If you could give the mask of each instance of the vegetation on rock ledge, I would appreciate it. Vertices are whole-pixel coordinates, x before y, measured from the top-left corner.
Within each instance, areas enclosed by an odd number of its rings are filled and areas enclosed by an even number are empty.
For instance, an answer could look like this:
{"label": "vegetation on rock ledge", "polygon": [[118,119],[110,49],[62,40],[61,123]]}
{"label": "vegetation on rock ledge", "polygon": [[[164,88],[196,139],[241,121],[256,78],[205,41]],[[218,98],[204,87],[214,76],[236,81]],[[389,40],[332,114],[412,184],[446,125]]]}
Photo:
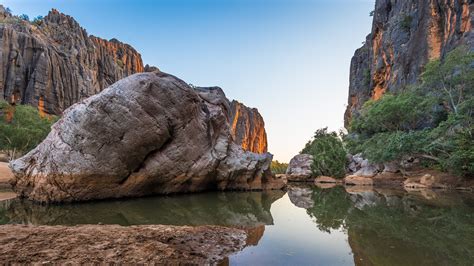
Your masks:
{"label": "vegetation on rock ledge", "polygon": [[428,63],[422,76],[422,82],[419,86],[408,89],[396,95],[387,94],[378,101],[370,101],[365,104],[359,116],[354,118],[349,129],[349,134],[345,139],[348,148],[351,153],[361,153],[372,162],[379,163],[402,159],[407,156],[414,156],[425,159],[432,166],[463,176],[474,176],[474,53],[462,47],[448,54],[444,60],[436,60]]}

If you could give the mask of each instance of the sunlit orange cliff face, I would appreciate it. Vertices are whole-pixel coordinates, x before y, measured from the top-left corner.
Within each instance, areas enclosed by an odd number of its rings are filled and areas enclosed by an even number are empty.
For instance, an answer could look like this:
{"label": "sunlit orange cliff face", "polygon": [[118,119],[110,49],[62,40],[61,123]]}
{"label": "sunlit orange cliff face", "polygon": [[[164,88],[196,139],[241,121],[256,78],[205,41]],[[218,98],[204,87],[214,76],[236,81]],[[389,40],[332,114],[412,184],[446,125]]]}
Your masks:
{"label": "sunlit orange cliff face", "polygon": [[372,30],[363,46],[355,52],[351,62],[349,95],[347,109],[345,115],[345,127],[349,125],[351,119],[360,109],[365,102],[371,99],[378,100],[387,92],[396,93],[411,84],[418,83],[424,67],[430,60],[440,58],[450,51],[461,45],[467,45],[474,48],[472,29],[474,6],[469,0],[444,0],[404,1],[376,0]]}
{"label": "sunlit orange cliff face", "polygon": [[240,144],[244,150],[259,153],[263,153],[267,152],[267,138],[264,121],[257,109],[248,107],[236,101],[232,101],[231,106],[231,117],[230,121],[231,123],[232,135],[235,141]]}

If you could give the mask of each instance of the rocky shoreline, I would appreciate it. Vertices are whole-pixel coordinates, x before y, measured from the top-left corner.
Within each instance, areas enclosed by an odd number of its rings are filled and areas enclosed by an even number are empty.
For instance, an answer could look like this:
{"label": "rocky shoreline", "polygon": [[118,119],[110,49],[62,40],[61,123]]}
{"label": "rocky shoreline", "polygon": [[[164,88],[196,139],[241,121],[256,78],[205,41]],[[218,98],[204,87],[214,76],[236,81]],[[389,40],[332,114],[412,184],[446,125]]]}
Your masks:
{"label": "rocky shoreline", "polygon": [[57,264],[70,263],[74,264],[119,263],[150,263],[178,265],[187,264],[211,265],[216,264],[231,254],[242,249],[246,243],[247,235],[244,230],[214,226],[199,226],[195,227],[187,226],[154,225],[125,227],[116,225],[49,226],[2,225],[0,229],[0,259],[3,264]]}
{"label": "rocky shoreline", "polygon": [[336,185],[355,186],[364,186],[394,188],[401,188],[406,190],[437,189],[448,189],[474,191],[474,180],[467,179],[456,177],[447,173],[422,167],[414,159],[413,162],[383,164],[385,165],[371,164],[359,155],[349,155],[348,161],[350,162],[345,178],[339,179],[326,176],[314,176],[311,169],[313,156],[305,154],[298,154],[290,162],[286,174],[278,175],[278,178],[285,180],[291,183],[314,183],[321,187],[332,187]]}

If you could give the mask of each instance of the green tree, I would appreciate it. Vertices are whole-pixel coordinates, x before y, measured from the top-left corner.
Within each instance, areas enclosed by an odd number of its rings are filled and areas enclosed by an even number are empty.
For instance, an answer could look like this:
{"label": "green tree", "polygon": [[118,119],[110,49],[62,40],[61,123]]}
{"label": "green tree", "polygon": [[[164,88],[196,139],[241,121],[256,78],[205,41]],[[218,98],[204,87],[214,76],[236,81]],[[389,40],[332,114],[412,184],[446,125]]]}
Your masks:
{"label": "green tree", "polygon": [[405,90],[395,95],[388,94],[377,101],[370,101],[364,104],[359,116],[354,118],[349,129],[349,133],[344,139],[346,146],[352,154],[362,152],[366,158],[373,162],[384,162],[401,159],[406,156],[414,156],[428,160],[429,164],[462,176],[474,176],[474,53],[462,47],[451,52],[443,59],[430,62],[422,76],[422,82],[419,86]]}
{"label": "green tree", "polygon": [[328,132],[326,127],[316,131],[312,140],[307,143],[305,147],[300,153],[311,154],[313,157],[312,171],[315,176],[330,176],[338,178],[343,178],[345,175],[345,167],[347,162],[345,149],[341,140],[338,136],[336,132]]}
{"label": "green tree", "polygon": [[0,101],[0,112],[1,116],[0,123],[0,150],[6,151],[12,159],[29,151],[35,147],[47,136],[50,131],[51,125],[58,119],[54,116],[46,118],[41,118],[37,109],[33,107],[25,105],[12,106],[4,101]]}

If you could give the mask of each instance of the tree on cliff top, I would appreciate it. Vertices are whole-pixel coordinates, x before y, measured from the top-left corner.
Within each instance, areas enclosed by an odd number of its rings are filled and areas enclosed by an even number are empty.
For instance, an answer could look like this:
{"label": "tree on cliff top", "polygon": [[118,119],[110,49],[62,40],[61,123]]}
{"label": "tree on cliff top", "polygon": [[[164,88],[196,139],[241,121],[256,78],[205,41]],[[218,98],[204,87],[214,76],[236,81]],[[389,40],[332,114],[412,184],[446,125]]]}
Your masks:
{"label": "tree on cliff top", "polygon": [[311,166],[312,171],[315,176],[329,176],[337,178],[343,178],[345,175],[345,168],[347,160],[345,151],[341,140],[338,136],[336,132],[328,132],[326,128],[316,130],[312,140],[307,143],[305,147],[300,153],[313,155],[313,162]]}

